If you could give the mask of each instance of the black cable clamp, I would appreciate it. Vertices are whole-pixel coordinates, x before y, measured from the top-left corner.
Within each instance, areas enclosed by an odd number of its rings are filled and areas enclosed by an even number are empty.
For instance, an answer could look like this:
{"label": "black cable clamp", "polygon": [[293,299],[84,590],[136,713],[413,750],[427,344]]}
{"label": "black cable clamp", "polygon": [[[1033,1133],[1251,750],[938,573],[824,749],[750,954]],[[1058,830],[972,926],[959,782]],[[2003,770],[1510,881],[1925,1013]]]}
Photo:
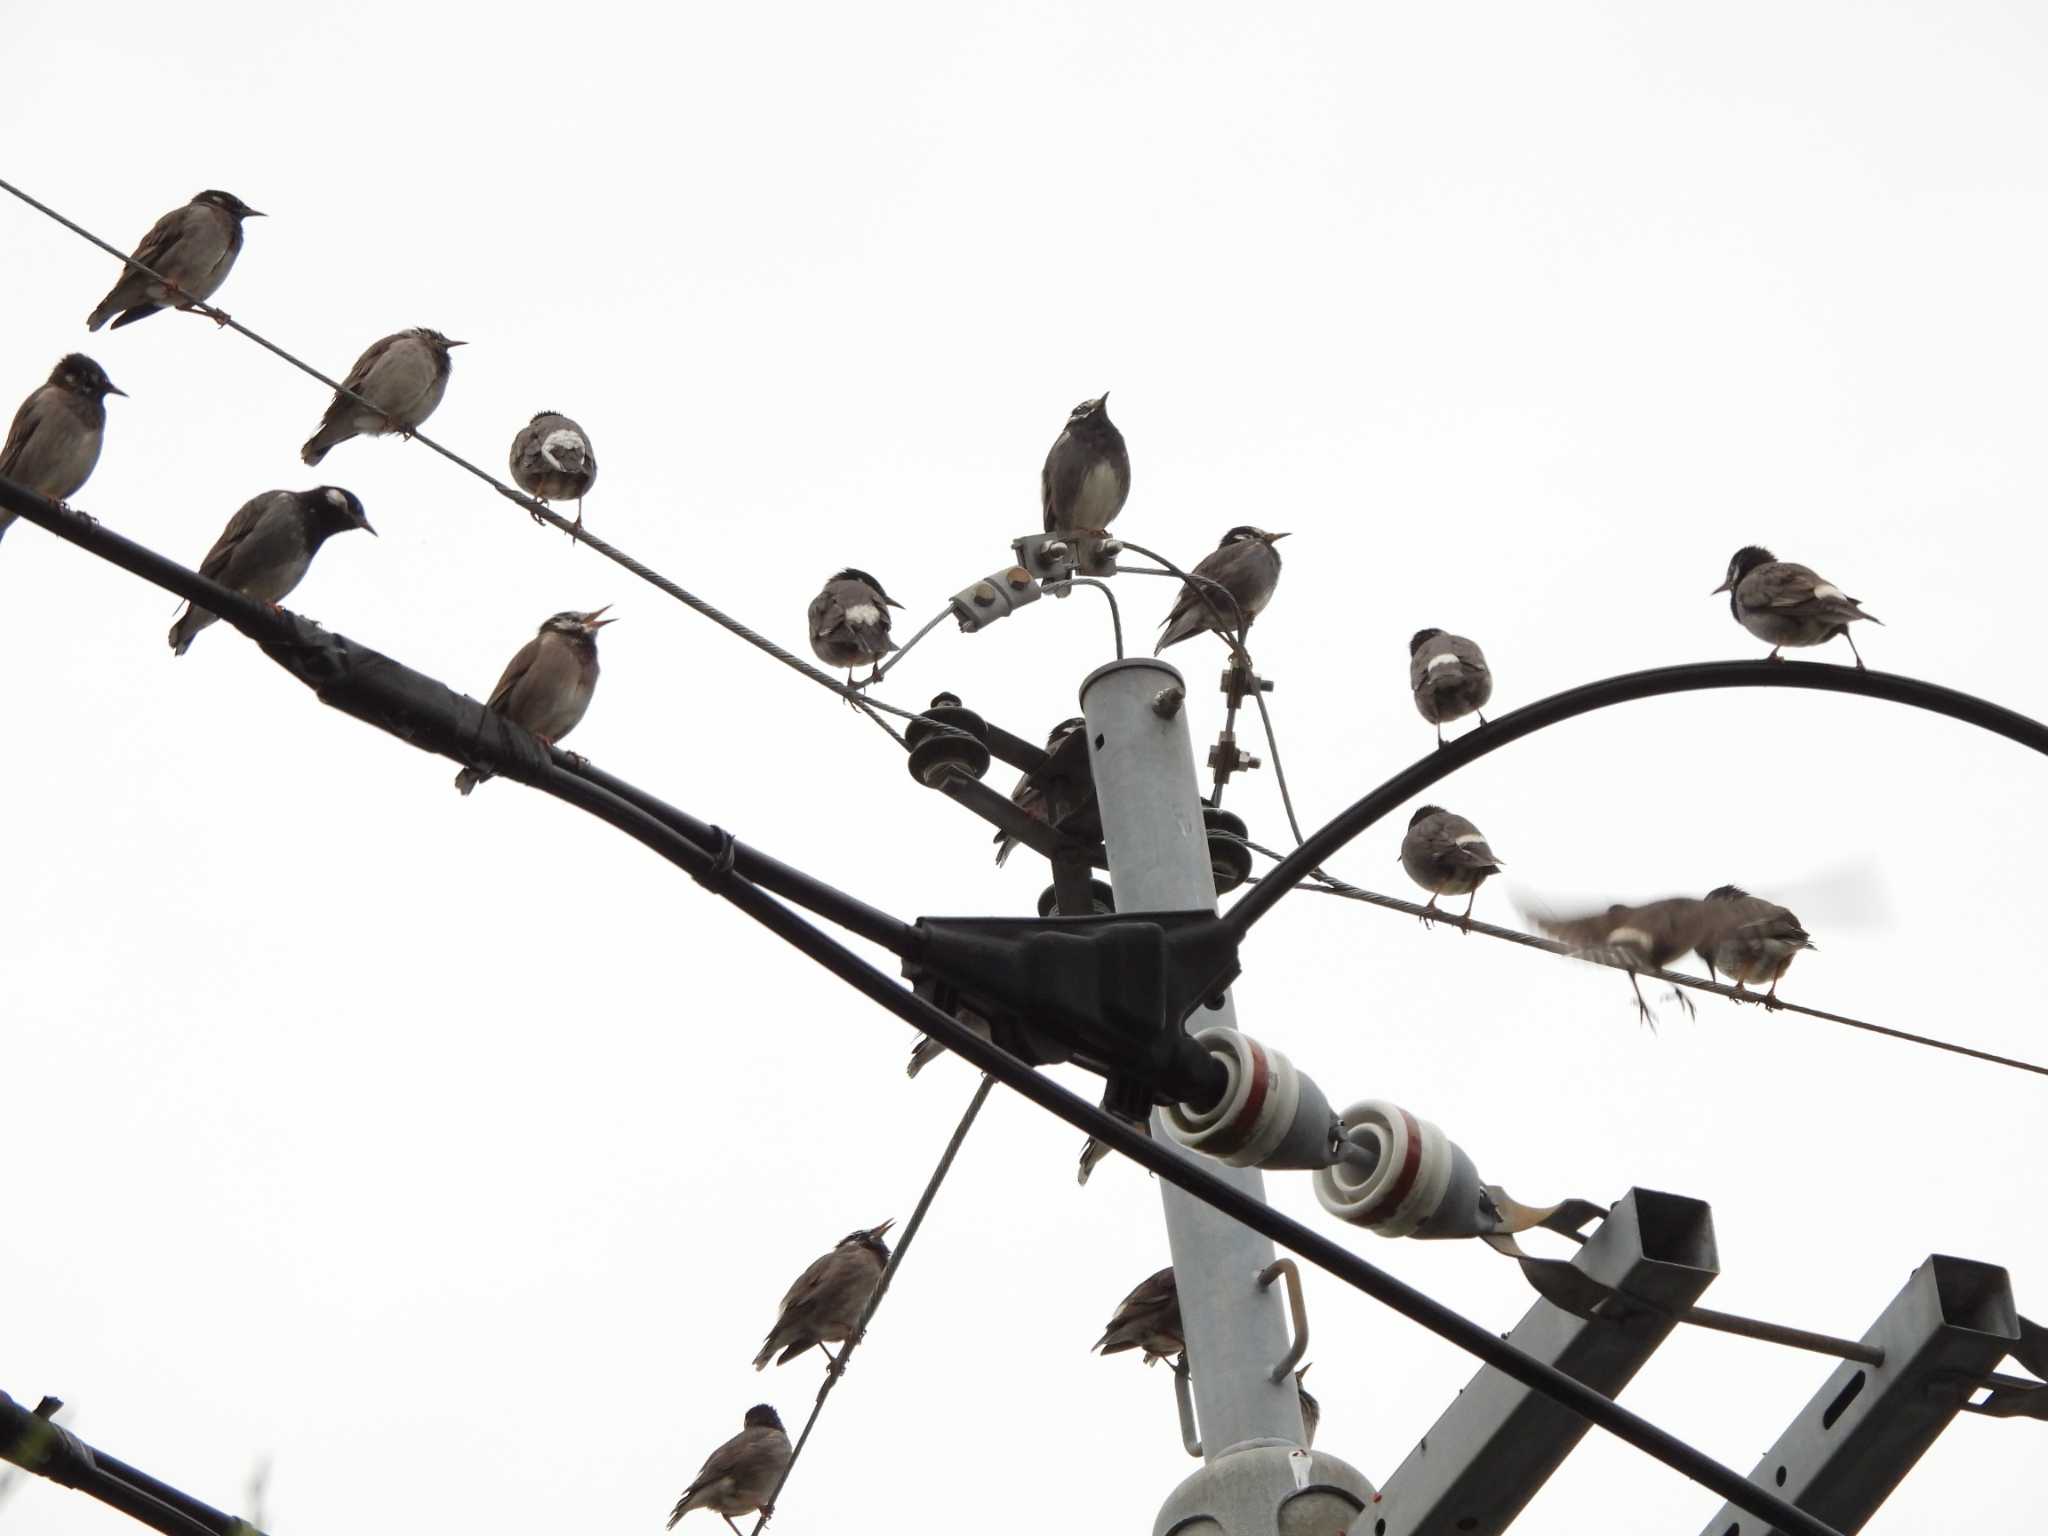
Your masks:
{"label": "black cable clamp", "polygon": [[693,877],[702,885],[715,889],[725,884],[735,869],[737,840],[734,834],[714,824],[709,829],[715,840],[711,866],[704,872]]}

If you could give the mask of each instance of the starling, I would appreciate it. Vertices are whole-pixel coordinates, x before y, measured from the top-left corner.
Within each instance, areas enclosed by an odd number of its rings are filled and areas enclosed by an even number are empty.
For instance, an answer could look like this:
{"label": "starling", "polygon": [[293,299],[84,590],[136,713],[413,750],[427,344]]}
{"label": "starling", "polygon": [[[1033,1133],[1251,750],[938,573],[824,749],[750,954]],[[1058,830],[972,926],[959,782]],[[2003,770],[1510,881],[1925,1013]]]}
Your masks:
{"label": "starling", "polygon": [[720,1514],[738,1536],[740,1530],[730,1517],[757,1512],[772,1513],[769,1501],[793,1458],[792,1446],[773,1407],[762,1403],[747,1410],[744,1429],[713,1452],[679,1498],[666,1524],[670,1530],[692,1509],[710,1509]]}
{"label": "starling", "polygon": [[[1730,939],[1750,937],[1753,929],[1776,932],[1782,909],[1751,896],[1705,900],[1687,897],[1667,898],[1638,906],[1612,905],[1603,913],[1574,919],[1535,918],[1539,926],[1579,955],[1618,964],[1628,970],[1641,1018],[1649,1024],[1653,1017],[1640,992],[1635,973],[1644,968],[1661,969],[1689,951],[1715,953]],[[1690,1014],[1693,1006],[1682,992],[1676,994]]]}
{"label": "starling", "polygon": [[[599,673],[595,631],[616,620],[600,618],[608,606],[586,613],[565,610],[550,617],[508,664],[485,706],[533,735],[550,747],[571,732],[588,708]],[[456,787],[464,795],[492,775],[486,770],[465,767],[455,778]]]}
{"label": "starling", "polygon": [[1247,629],[1272,598],[1280,574],[1281,560],[1273,544],[1289,534],[1267,532],[1251,526],[1237,526],[1228,531],[1217,549],[1198,562],[1164,623],[1165,631],[1155,647],[1155,653],[1205,631],[1215,631],[1230,640]]}
{"label": "starling", "polygon": [[835,1371],[840,1362],[825,1345],[847,1341],[858,1325],[888,1262],[890,1251],[882,1236],[894,1222],[892,1218],[874,1228],[851,1232],[830,1251],[809,1265],[783,1297],[777,1319],[752,1364],[760,1371],[781,1351],[774,1363],[783,1364],[816,1345]]}
{"label": "starling", "polygon": [[1804,565],[1776,560],[1771,552],[1756,545],[1739,549],[1731,559],[1724,582],[1709,595],[1729,592],[1732,615],[1748,632],[1774,646],[1767,659],[1778,660],[1781,648],[1819,645],[1839,635],[1848,640],[1858,669],[1866,669],[1847,626],[1859,620],[1883,623],[1861,609],[1860,603]]}
{"label": "starling", "polygon": [[[301,458],[308,466],[318,465],[330,449],[358,435],[381,436],[395,431],[409,436],[437,409],[451,373],[450,349],[467,344],[427,328],[413,328],[377,340],[359,357],[325,412],[320,427],[302,448]],[[358,396],[369,404],[360,404],[349,396]]]}
{"label": "starling", "polygon": [[848,668],[848,686],[853,685],[852,670],[860,666],[879,664],[880,658],[898,647],[890,637],[890,619],[886,609],[902,607],[886,595],[877,579],[855,568],[846,568],[830,578],[808,609],[809,634],[814,654],[829,666]]}
{"label": "starling", "polygon": [[1769,989],[1761,998],[1767,1009],[1781,1006],[1775,998],[1775,987],[1800,950],[1816,948],[1805,929],[1788,909],[1752,896],[1734,885],[1725,885],[1707,893],[1707,903],[1741,903],[1740,912],[1748,918],[1743,925],[1714,945],[1694,950],[1713,978],[1725,973],[1735,983],[1738,996],[1745,995],[1745,983],[1769,981]]}
{"label": "starling", "polygon": [[1403,840],[1399,859],[1408,875],[1431,894],[1426,910],[1435,911],[1437,896],[1465,894],[1469,897],[1465,918],[1469,919],[1478,888],[1488,877],[1499,872],[1501,864],[1476,826],[1466,818],[1427,804],[1414,812]]}
{"label": "starling", "polygon": [[[202,562],[200,573],[256,601],[275,606],[302,581],[321,545],[332,535],[358,528],[375,534],[356,495],[338,487],[323,486],[307,491],[272,490],[251,499],[233,517]],[[183,656],[199,631],[216,621],[214,613],[189,605],[170,630],[169,641],[175,655]]]}
{"label": "starling", "polygon": [[[1085,719],[1075,716],[1056,725],[1046,739],[1047,759],[1041,766],[1022,775],[1011,792],[1011,800],[1030,817],[1088,842],[1100,841],[1102,833],[1088,751]],[[1018,843],[1008,832],[998,831],[995,837],[997,866],[1003,865]]]}
{"label": "starling", "polygon": [[1491,673],[1478,646],[1465,638],[1427,627],[1410,638],[1410,682],[1416,706],[1423,718],[1436,726],[1438,747],[1444,746],[1441,724],[1477,712],[1480,725],[1486,724],[1482,709],[1491,697]]}
{"label": "starling", "polygon": [[1185,1351],[1175,1272],[1170,1265],[1145,1279],[1121,1301],[1094,1350],[1105,1355],[1135,1349],[1142,1350],[1147,1366]]}
{"label": "starling", "polygon": [[1041,488],[1044,533],[1100,533],[1116,518],[1127,498],[1130,486],[1130,463],[1123,435],[1106,414],[1107,393],[1076,406],[1048,453],[1042,469]]}
{"label": "starling", "polygon": [[1302,1366],[1294,1372],[1304,1432],[1304,1446],[1312,1448],[1320,1419],[1320,1406],[1318,1401],[1306,1388],[1303,1379],[1312,1362]]}
{"label": "starling", "polygon": [[166,306],[187,309],[210,298],[223,285],[243,247],[245,218],[265,216],[232,194],[212,189],[198,193],[189,203],[166,214],[153,225],[131,257],[164,279],[128,265],[119,279],[87,319],[88,330],[97,332],[111,317],[115,330],[148,317]]}
{"label": "starling", "polygon": [[[913,1079],[938,1056],[946,1053],[947,1047],[933,1037],[920,1033],[914,1045],[905,1074]],[[963,1003],[950,1010],[955,1019],[984,1040],[991,1039],[992,1031],[989,1022],[978,1012]]]}
{"label": "starling", "polygon": [[[122,394],[93,359],[74,352],[60,360],[45,383],[30,394],[17,411],[0,452],[0,476],[47,498],[63,504],[84,485],[98,462],[106,420],[105,395]],[[17,516],[0,508],[0,536]]]}
{"label": "starling", "polygon": [[599,468],[588,436],[575,421],[557,412],[542,411],[514,436],[510,452],[510,469],[516,485],[530,496],[543,502],[574,498],[578,504],[576,524],[580,529],[582,500],[594,484]]}

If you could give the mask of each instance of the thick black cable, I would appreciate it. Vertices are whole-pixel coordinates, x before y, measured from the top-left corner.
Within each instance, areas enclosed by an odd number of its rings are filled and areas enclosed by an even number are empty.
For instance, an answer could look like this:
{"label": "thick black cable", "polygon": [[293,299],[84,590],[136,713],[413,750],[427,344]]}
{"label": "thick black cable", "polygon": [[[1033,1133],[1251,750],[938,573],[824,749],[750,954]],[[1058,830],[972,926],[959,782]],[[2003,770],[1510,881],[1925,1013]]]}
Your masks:
{"label": "thick black cable", "polygon": [[[1832,1528],[1663,1430],[1352,1252],[1267,1206],[1034,1070],[908,989],[737,873],[737,852],[721,838],[722,853],[708,850],[592,780],[561,771],[521,733],[498,740],[471,716],[482,707],[384,657],[242,597],[66,508],[0,479],[0,505],[216,613],[223,621],[263,642],[266,653],[308,682],[311,668],[293,647],[310,651],[316,664],[341,656],[366,660],[368,679],[342,678],[319,690],[322,699],[425,750],[456,756],[472,752],[493,771],[584,809],[639,840],[853,988],[1059,1118],[1362,1292],[1756,1516],[1796,1536],[1840,1536]],[[419,713],[393,708],[383,695],[418,695]],[[424,710],[429,703],[461,718],[452,723]]]}
{"label": "thick black cable", "polygon": [[1910,705],[1987,730],[2048,755],[2048,727],[1996,704],[1932,683],[1893,674],[1817,663],[1759,660],[1698,663],[1639,671],[1583,685],[1526,706],[1463,735],[1393,776],[1332,819],[1286,856],[1271,874],[1228,909],[1223,920],[1239,939],[1291,889],[1386,814],[1457,769],[1532,732],[1594,710],[1649,697],[1720,688],[1775,687],[1840,692]]}
{"label": "thick black cable", "polygon": [[851,1354],[864,1338],[867,1329],[902,1262],[969,1131],[985,1103],[995,1079],[985,1072],[896,1244],[872,1294],[833,1367],[821,1385],[810,1414],[792,1450],[792,1456],[763,1505],[752,1536],[759,1536],[800,1458],[827,1399],[843,1375]]}
{"label": "thick black cable", "polygon": [[263,1536],[254,1526],[215,1508],[85,1443],[73,1434],[0,1392],[0,1457],[33,1474],[79,1491],[168,1536]]}

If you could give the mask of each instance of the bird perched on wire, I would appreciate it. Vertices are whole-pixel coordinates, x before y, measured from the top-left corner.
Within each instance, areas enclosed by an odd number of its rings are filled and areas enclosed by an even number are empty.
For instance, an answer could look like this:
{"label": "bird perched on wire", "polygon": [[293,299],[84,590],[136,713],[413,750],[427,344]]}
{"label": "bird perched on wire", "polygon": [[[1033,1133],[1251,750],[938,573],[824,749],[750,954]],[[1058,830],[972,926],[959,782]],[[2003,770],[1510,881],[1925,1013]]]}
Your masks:
{"label": "bird perched on wire", "polygon": [[1477,712],[1480,725],[1486,724],[1482,709],[1491,697],[1491,672],[1479,647],[1468,639],[1432,627],[1418,631],[1410,640],[1410,684],[1416,706],[1424,719],[1437,727],[1437,745],[1444,746],[1441,724]]}
{"label": "bird perched on wire", "polygon": [[1715,944],[1696,948],[1695,953],[1706,964],[1710,977],[1728,976],[1735,984],[1738,996],[1744,995],[1746,983],[1769,982],[1769,987],[1760,1000],[1768,1009],[1782,1006],[1775,997],[1776,986],[1800,950],[1817,948],[1794,914],[1782,906],[1760,899],[1733,885],[1725,885],[1707,893],[1707,904],[1735,904],[1728,916],[1743,916],[1744,923]]}
{"label": "bird perched on wire", "polygon": [[848,1341],[859,1323],[889,1260],[890,1249],[882,1237],[893,1224],[893,1218],[873,1228],[853,1231],[804,1270],[782,1299],[778,1316],[753,1363],[758,1372],[773,1361],[782,1365],[815,1345],[828,1360],[832,1373],[840,1369],[840,1360],[825,1346]]}
{"label": "bird perched on wire", "polygon": [[[200,564],[200,574],[273,608],[302,581],[322,544],[332,535],[357,528],[375,534],[356,495],[339,487],[323,486],[306,491],[272,490],[252,498],[238,510]],[[200,631],[217,620],[214,613],[189,604],[171,628],[168,639],[175,656],[182,656]]]}
{"label": "bird perched on wire", "polygon": [[1289,534],[1268,532],[1243,524],[1228,531],[1218,547],[1194,566],[1163,626],[1165,631],[1155,647],[1155,656],[1164,649],[1208,630],[1230,639],[1247,629],[1274,595],[1282,564],[1274,544]]}
{"label": "bird perched on wire", "polygon": [[[578,724],[589,706],[599,674],[596,631],[616,620],[601,617],[610,605],[590,612],[562,611],[550,617],[507,665],[485,707],[531,733],[547,747],[556,744]],[[464,796],[492,775],[488,770],[465,768],[455,778],[455,785]]]}
{"label": "bird perched on wire", "polygon": [[[1100,841],[1102,833],[1083,717],[1074,717],[1056,724],[1045,741],[1046,762],[1020,776],[1010,795],[1012,802],[1035,820],[1088,842]],[[1003,865],[1019,841],[1008,832],[999,830],[995,837],[997,866]]]}
{"label": "bird perched on wire", "polygon": [[1435,911],[1438,896],[1468,895],[1468,905],[1464,917],[1469,919],[1479,886],[1503,867],[1480,831],[1470,820],[1432,805],[1424,805],[1413,814],[1401,846],[1399,860],[1412,880],[1432,894],[1425,910]]}
{"label": "bird perched on wire", "polygon": [[793,1459],[792,1445],[773,1406],[761,1404],[747,1410],[742,1431],[714,1451],[676,1503],[666,1524],[670,1530],[692,1509],[709,1509],[721,1515],[737,1536],[741,1535],[731,1516],[753,1513],[772,1514],[770,1500]]}
{"label": "bird perched on wire", "polygon": [[395,432],[409,436],[438,408],[452,370],[451,349],[467,344],[426,328],[412,328],[379,339],[359,357],[326,410],[318,430],[301,449],[303,463],[316,466],[332,448],[358,435],[379,436]]}
{"label": "bird perched on wire", "polygon": [[168,306],[186,310],[209,299],[223,285],[243,247],[245,219],[265,216],[230,193],[210,188],[157,220],[133,252],[132,260],[152,270],[129,266],[87,318],[88,330],[97,332],[111,317],[114,329],[142,320]]}
{"label": "bird perched on wire", "polygon": [[[108,394],[124,395],[92,358],[76,353],[61,358],[46,382],[31,393],[17,411],[0,452],[0,476],[49,499],[63,504],[87,482],[100,456],[106,420],[104,400]],[[16,514],[0,508],[0,536],[16,519]]]}
{"label": "bird perched on wire", "polygon": [[898,648],[890,636],[891,621],[887,609],[902,607],[886,595],[877,579],[855,568],[844,569],[828,580],[808,608],[810,642],[815,655],[829,666],[848,669],[848,686],[853,686],[852,671],[861,665],[875,665],[878,671],[866,681],[873,682],[879,675],[879,659]]}
{"label": "bird perched on wire", "polygon": [[1859,602],[1806,566],[1776,559],[1767,549],[1747,545],[1732,556],[1724,582],[1709,595],[1729,592],[1732,615],[1749,633],[1773,645],[1767,659],[1779,661],[1781,648],[1816,646],[1840,635],[1849,642],[1858,670],[1866,669],[1848,626],[1858,620],[1883,623],[1863,610]]}
{"label": "bird perched on wire", "polygon": [[1304,1431],[1303,1446],[1312,1448],[1320,1419],[1320,1406],[1318,1400],[1305,1388],[1304,1377],[1312,1362],[1299,1367],[1294,1373]]}
{"label": "bird perched on wire", "polygon": [[[1784,910],[1752,896],[1706,900],[1675,896],[1637,906],[1613,904],[1602,913],[1562,920],[1539,914],[1531,914],[1538,927],[1567,945],[1575,955],[1621,966],[1629,972],[1640,1016],[1648,1024],[1654,1017],[1641,995],[1635,972],[1642,969],[1663,969],[1690,950],[1717,954],[1725,942],[1763,937],[1780,929],[1777,915]],[[1695,1010],[1681,990],[1673,993],[1690,1014]]]}
{"label": "bird perched on wire", "polygon": [[517,487],[542,503],[573,498],[578,502],[576,527],[580,529],[583,498],[593,486],[599,468],[588,436],[574,420],[554,411],[541,411],[514,436],[510,452],[510,470]]}
{"label": "bird perched on wire", "polygon": [[1174,1269],[1169,1265],[1142,1281],[1119,1304],[1093,1351],[1106,1355],[1136,1349],[1141,1350],[1148,1366],[1186,1350]]}
{"label": "bird perched on wire", "polygon": [[1131,473],[1125,439],[1106,415],[1107,392],[1074,407],[1066,424],[1051,447],[1042,468],[1041,489],[1044,533],[1101,533],[1121,511],[1129,493]]}

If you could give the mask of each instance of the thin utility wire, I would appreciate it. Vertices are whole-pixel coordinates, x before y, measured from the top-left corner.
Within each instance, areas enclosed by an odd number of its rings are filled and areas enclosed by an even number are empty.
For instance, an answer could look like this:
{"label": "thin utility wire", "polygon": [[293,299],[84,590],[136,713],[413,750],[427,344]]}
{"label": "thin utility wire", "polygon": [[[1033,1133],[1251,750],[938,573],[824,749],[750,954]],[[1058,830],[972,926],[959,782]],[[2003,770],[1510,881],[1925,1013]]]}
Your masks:
{"label": "thin utility wire", "polygon": [[[460,467],[529,513],[535,520],[554,527],[820,685],[844,697],[864,712],[880,710],[911,720],[924,718],[920,713],[867,697],[860,689],[844,685],[581,526],[573,523],[417,429],[403,434]],[[377,407],[291,352],[209,304],[193,303],[190,309],[243,336],[343,396],[374,412]],[[158,272],[10,182],[0,179],[0,188],[132,268],[174,287]],[[953,727],[929,720],[929,727],[952,734],[961,734]]]}
{"label": "thin utility wire", "polygon": [[808,1441],[826,1400],[844,1373],[846,1365],[868,1327],[970,1129],[988,1097],[996,1079],[992,1074],[985,1072],[956,1129],[941,1156],[878,1281],[874,1291],[849,1338],[842,1347],[836,1366],[826,1374],[809,1416],[793,1448],[791,1459],[768,1497],[753,1529],[753,1536],[760,1536]]}
{"label": "thin utility wire", "polygon": [[883,679],[934,629],[954,611],[950,602],[942,609],[881,665],[877,667],[874,682]]}
{"label": "thin utility wire", "polygon": [[[1316,876],[1299,887],[1403,913],[1496,939],[1653,978],[1677,986],[1715,994],[1737,1002],[1759,1003],[1763,995],[1750,991],[1737,992],[1734,986],[1668,970],[1630,967],[1624,963],[1590,954],[1577,956],[1562,942],[1442,911],[1361,888],[1317,870]],[[2048,1066],[2041,1065],[1791,1002],[1780,998],[1773,1009],[1830,1022],[2031,1073],[2048,1076]],[[1277,861],[1285,855],[1248,839],[1230,838],[1256,853]],[[1246,883],[1261,883],[1257,876]]]}
{"label": "thin utility wire", "polygon": [[1112,621],[1115,656],[1117,660],[1123,660],[1125,655],[1120,610],[1116,597],[1107,583],[1095,578],[1076,576],[1069,579],[1069,585],[1092,587],[1102,592],[1108,604]]}

